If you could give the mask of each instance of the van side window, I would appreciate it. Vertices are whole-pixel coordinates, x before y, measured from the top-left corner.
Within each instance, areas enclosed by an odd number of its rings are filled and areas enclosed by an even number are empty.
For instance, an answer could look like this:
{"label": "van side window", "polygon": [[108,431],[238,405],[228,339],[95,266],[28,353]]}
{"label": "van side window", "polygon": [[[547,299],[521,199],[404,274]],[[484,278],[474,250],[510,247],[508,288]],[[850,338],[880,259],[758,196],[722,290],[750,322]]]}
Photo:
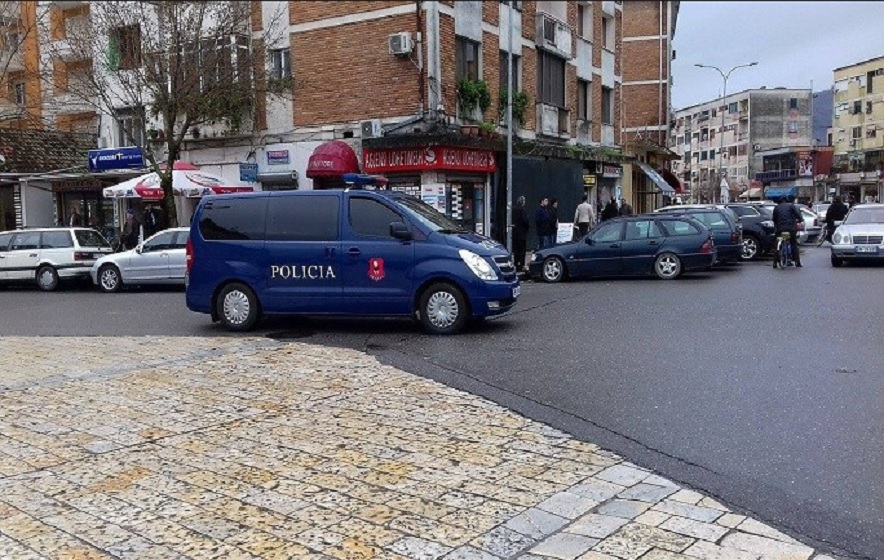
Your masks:
{"label": "van side window", "polygon": [[380,202],[368,198],[352,197],[349,202],[349,220],[352,231],[359,236],[390,238],[390,223],[396,221],[403,221],[401,216]]}
{"label": "van side window", "polygon": [[203,209],[199,225],[200,231],[205,240],[260,240],[264,238],[264,227],[266,215],[267,197],[256,197],[214,201],[206,205]]}
{"label": "van side window", "polygon": [[335,241],[338,237],[338,231],[340,207],[339,198],[333,195],[317,195],[315,196],[287,196],[273,197],[268,208],[267,227],[267,241]]}

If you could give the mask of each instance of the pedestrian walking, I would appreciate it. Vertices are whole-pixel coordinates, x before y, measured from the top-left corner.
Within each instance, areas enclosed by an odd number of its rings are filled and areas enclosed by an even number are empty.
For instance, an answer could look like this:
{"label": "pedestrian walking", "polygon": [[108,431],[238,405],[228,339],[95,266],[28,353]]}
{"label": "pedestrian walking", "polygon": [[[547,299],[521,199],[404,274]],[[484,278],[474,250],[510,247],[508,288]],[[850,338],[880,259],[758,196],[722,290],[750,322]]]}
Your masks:
{"label": "pedestrian walking", "polygon": [[606,221],[617,217],[619,212],[616,203],[612,197],[605,206],[602,212],[601,220]]}
{"label": "pedestrian walking", "polygon": [[556,245],[559,221],[558,218],[558,202],[556,198],[552,198],[548,207],[549,215],[549,220],[547,247],[552,247]]}
{"label": "pedestrian walking", "polygon": [[633,213],[632,207],[628,203],[625,198],[622,198],[619,213],[620,216],[631,216]]}
{"label": "pedestrian walking", "polygon": [[548,236],[549,222],[548,201],[548,197],[542,197],[539,203],[540,205],[535,212],[535,216],[534,218],[538,241],[538,250],[545,249]]}
{"label": "pedestrian walking", "polygon": [[525,208],[526,200],[524,196],[520,196],[517,200],[515,208],[513,209],[512,226],[513,224],[512,237],[514,264],[517,272],[523,271],[525,267],[525,263],[527,246],[527,238],[530,227],[530,223],[527,212]]}
{"label": "pedestrian walking", "polygon": [[578,233],[581,238],[584,237],[595,222],[595,214],[592,206],[588,201],[588,197],[583,195],[582,202],[576,207],[574,221],[578,229]]}

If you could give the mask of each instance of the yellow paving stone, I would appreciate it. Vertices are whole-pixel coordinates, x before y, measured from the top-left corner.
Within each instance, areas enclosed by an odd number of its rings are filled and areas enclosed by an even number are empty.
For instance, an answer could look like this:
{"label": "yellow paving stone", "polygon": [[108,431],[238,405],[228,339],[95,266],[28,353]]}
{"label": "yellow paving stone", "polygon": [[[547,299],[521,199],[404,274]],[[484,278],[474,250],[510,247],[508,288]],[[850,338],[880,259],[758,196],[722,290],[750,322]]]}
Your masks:
{"label": "yellow paving stone", "polygon": [[278,480],[279,475],[269,471],[252,467],[245,467],[228,472],[228,476],[246,483],[256,485],[261,485]]}
{"label": "yellow paving stone", "polygon": [[390,501],[387,505],[393,508],[431,519],[438,519],[457,510],[452,507],[439,504],[416,497],[404,495],[396,499]]}
{"label": "yellow paving stone", "polygon": [[290,518],[297,521],[303,521],[308,523],[315,527],[326,527],[340,522],[350,516],[329,509],[318,506],[312,506],[299,510],[289,515]]}
{"label": "yellow paving stone", "polygon": [[402,533],[373,524],[357,518],[349,518],[328,528],[333,532],[338,533],[368,544],[381,547],[391,544],[402,537]]}
{"label": "yellow paving stone", "polygon": [[368,560],[373,559],[383,552],[381,548],[367,544],[357,539],[349,538],[338,545],[332,547],[326,548],[323,552],[328,555],[341,560]]}
{"label": "yellow paving stone", "polygon": [[23,513],[19,513],[8,517],[0,518],[0,533],[21,541],[39,537],[54,532],[54,528],[29,515]]}
{"label": "yellow paving stone", "polygon": [[155,474],[151,471],[141,467],[133,467],[113,476],[111,476],[99,482],[97,482],[87,487],[88,490],[98,492],[106,492],[110,493],[122,491],[129,487],[136,482]]}
{"label": "yellow paving stone", "polygon": [[269,533],[255,530],[249,530],[224,540],[226,543],[237,546],[250,553],[265,559],[291,559],[294,555],[309,554],[309,550],[301,545],[283,540]]}
{"label": "yellow paving stone", "polygon": [[463,528],[466,531],[477,534],[489,531],[500,523],[497,519],[467,510],[458,510],[441,518],[440,521],[447,524]]}
{"label": "yellow paving stone", "polygon": [[80,545],[82,546],[63,548],[53,551],[46,556],[49,558],[55,560],[111,560],[113,556],[93,548]]}

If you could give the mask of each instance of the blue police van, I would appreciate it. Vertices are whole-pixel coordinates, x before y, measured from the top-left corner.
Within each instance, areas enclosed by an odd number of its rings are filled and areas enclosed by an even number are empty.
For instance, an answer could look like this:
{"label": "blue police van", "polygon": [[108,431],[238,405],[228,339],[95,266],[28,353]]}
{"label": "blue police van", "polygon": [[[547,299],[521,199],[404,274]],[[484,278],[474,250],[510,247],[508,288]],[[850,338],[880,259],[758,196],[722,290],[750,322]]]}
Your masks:
{"label": "blue police van", "polygon": [[511,256],[503,245],[463,228],[415,197],[397,192],[350,188],[341,190],[283,191],[206,196],[194,213],[187,248],[186,302],[189,310],[209,314],[229,330],[249,331],[263,315],[280,314],[413,317],[431,334],[454,334],[472,320],[500,314],[512,309],[520,294],[520,284]]}

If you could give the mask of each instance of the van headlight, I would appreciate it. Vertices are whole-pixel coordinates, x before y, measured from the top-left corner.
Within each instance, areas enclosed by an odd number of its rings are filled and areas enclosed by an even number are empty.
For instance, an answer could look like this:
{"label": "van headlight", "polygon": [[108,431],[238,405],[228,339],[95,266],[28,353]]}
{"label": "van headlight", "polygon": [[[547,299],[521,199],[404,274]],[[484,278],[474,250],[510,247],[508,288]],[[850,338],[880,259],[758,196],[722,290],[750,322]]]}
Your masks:
{"label": "van headlight", "polygon": [[490,281],[497,280],[497,274],[487,260],[477,254],[462,248],[459,252],[460,257],[473,273],[479,278],[483,280]]}

